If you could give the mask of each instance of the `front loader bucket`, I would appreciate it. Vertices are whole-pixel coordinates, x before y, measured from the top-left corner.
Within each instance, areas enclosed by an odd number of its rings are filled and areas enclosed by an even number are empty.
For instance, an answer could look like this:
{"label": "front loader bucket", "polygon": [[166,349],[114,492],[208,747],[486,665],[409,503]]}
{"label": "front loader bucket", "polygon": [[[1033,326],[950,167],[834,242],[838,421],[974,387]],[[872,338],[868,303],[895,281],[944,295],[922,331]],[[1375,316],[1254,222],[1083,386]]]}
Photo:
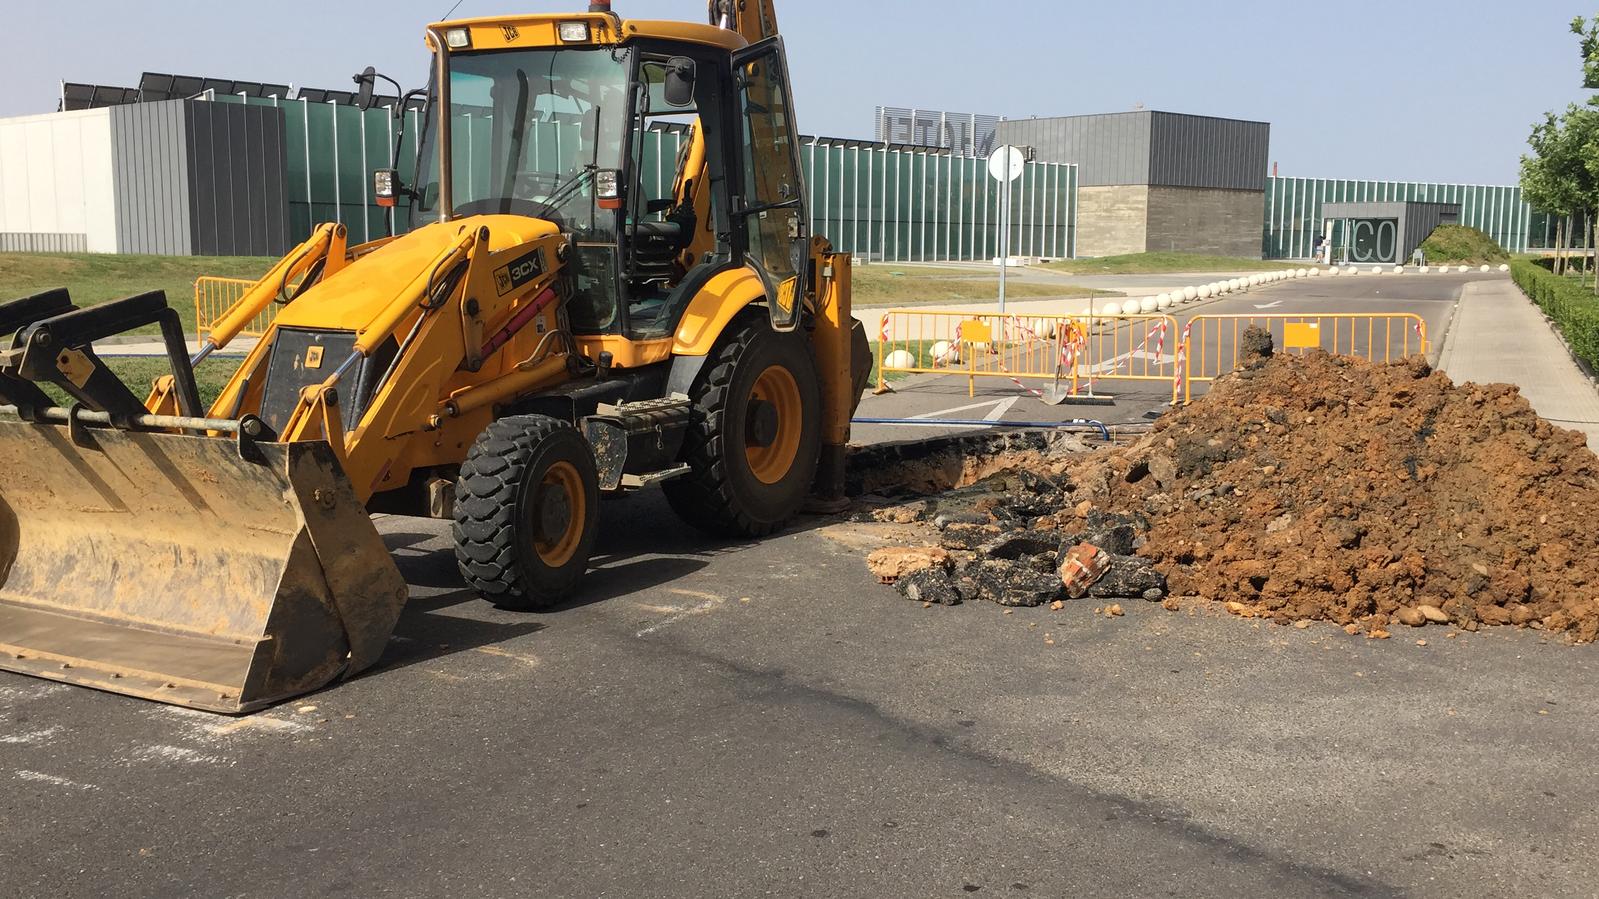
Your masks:
{"label": "front loader bucket", "polygon": [[327,443],[253,443],[245,440],[0,419],[0,669],[216,712],[245,713],[309,691],[366,668],[380,657],[406,598],[406,585]]}

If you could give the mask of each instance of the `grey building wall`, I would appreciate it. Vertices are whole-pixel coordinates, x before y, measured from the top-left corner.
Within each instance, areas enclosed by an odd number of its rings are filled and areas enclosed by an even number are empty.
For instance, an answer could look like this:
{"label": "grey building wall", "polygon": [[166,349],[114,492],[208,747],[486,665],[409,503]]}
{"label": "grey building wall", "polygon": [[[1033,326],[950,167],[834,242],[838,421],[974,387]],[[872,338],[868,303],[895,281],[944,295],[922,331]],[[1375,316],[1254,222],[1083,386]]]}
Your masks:
{"label": "grey building wall", "polygon": [[193,253],[184,100],[120,106],[111,108],[112,166],[117,228],[117,252],[168,255],[188,255]]}
{"label": "grey building wall", "polygon": [[275,107],[190,101],[187,106],[186,141],[191,210],[190,235],[194,254],[206,255],[280,256],[290,250],[284,111]]}
{"label": "grey building wall", "polygon": [[1268,174],[1270,127],[1268,123],[1161,112],[1154,112],[1151,119],[1149,184],[1153,186],[1227,189],[1263,192]]}
{"label": "grey building wall", "polygon": [[999,123],[996,140],[1008,144],[1034,147],[1040,161],[1079,164],[1081,186],[1143,185],[1264,191],[1267,177],[1270,126],[1266,123],[1146,110],[1118,113],[1009,121]]}
{"label": "grey building wall", "polygon": [[999,124],[996,131],[996,143],[1036,148],[1038,161],[1078,164],[1081,187],[1149,184],[1150,175],[1152,114],[1149,110],[1123,113],[1005,121]]}

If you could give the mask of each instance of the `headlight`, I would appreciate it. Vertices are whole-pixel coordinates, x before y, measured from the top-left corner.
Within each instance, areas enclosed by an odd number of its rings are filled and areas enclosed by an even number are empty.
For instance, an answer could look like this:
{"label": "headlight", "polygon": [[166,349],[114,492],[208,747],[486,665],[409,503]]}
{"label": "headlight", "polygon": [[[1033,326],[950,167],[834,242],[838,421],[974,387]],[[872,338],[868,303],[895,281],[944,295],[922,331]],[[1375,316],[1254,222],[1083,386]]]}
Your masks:
{"label": "headlight", "polygon": [[373,172],[373,194],[377,205],[381,207],[391,207],[396,205],[398,181],[397,172],[392,169],[378,169]]}
{"label": "headlight", "polygon": [[593,182],[597,204],[600,208],[610,210],[618,210],[622,208],[622,201],[620,197],[620,172],[616,170],[599,170],[594,173]]}
{"label": "headlight", "polygon": [[564,42],[586,42],[590,40],[590,34],[589,25],[585,22],[563,22],[558,25],[558,37]]}
{"label": "headlight", "polygon": [[464,28],[453,28],[447,30],[445,34],[445,42],[450,49],[460,49],[469,48],[471,44],[470,32]]}

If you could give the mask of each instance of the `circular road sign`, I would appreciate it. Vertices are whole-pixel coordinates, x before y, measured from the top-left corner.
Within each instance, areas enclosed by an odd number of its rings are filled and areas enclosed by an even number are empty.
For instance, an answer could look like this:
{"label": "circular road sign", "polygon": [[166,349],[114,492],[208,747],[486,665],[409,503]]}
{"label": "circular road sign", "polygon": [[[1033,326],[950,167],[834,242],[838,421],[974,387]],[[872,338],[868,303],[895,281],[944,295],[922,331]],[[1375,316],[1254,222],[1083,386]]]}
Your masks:
{"label": "circular road sign", "polygon": [[994,179],[1002,182],[1015,180],[1022,176],[1025,165],[1025,158],[1021,150],[1016,147],[1007,145],[998,148],[988,157],[988,166],[989,172]]}

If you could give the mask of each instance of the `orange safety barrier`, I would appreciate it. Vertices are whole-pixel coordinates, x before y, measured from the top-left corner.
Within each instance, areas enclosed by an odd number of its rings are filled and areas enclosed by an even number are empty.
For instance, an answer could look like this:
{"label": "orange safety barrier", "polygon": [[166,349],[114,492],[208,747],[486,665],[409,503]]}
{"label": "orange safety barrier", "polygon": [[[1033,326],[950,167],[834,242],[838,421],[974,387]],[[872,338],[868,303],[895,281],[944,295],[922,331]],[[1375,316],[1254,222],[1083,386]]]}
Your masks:
{"label": "orange safety barrier", "polygon": [[[255,282],[250,280],[206,276],[196,279],[194,286],[197,337],[203,339],[215,325],[233,306]],[[240,332],[240,336],[255,337],[263,336],[271,324],[277,309],[277,304],[271,304],[259,314]]]}
{"label": "orange safety barrier", "polygon": [[1024,315],[895,309],[883,313],[879,321],[877,351],[879,392],[887,389],[887,373],[926,373],[967,376],[969,392],[973,396],[978,377],[1004,377],[1031,394],[1042,396],[1042,392],[1023,383],[1023,379],[1054,380],[1057,388],[1070,381],[1069,394],[1094,381],[1109,379],[1152,380],[1175,383],[1177,368],[1177,321],[1165,315],[1095,315],[1091,327],[1086,316]]}
{"label": "orange safety barrier", "polygon": [[1428,350],[1426,321],[1414,313],[1312,313],[1288,314],[1196,315],[1187,322],[1180,339],[1177,391],[1185,402],[1190,400],[1194,381],[1212,381],[1238,366],[1242,333],[1252,326],[1268,329],[1278,352],[1305,352],[1315,349],[1377,362],[1394,362]]}

